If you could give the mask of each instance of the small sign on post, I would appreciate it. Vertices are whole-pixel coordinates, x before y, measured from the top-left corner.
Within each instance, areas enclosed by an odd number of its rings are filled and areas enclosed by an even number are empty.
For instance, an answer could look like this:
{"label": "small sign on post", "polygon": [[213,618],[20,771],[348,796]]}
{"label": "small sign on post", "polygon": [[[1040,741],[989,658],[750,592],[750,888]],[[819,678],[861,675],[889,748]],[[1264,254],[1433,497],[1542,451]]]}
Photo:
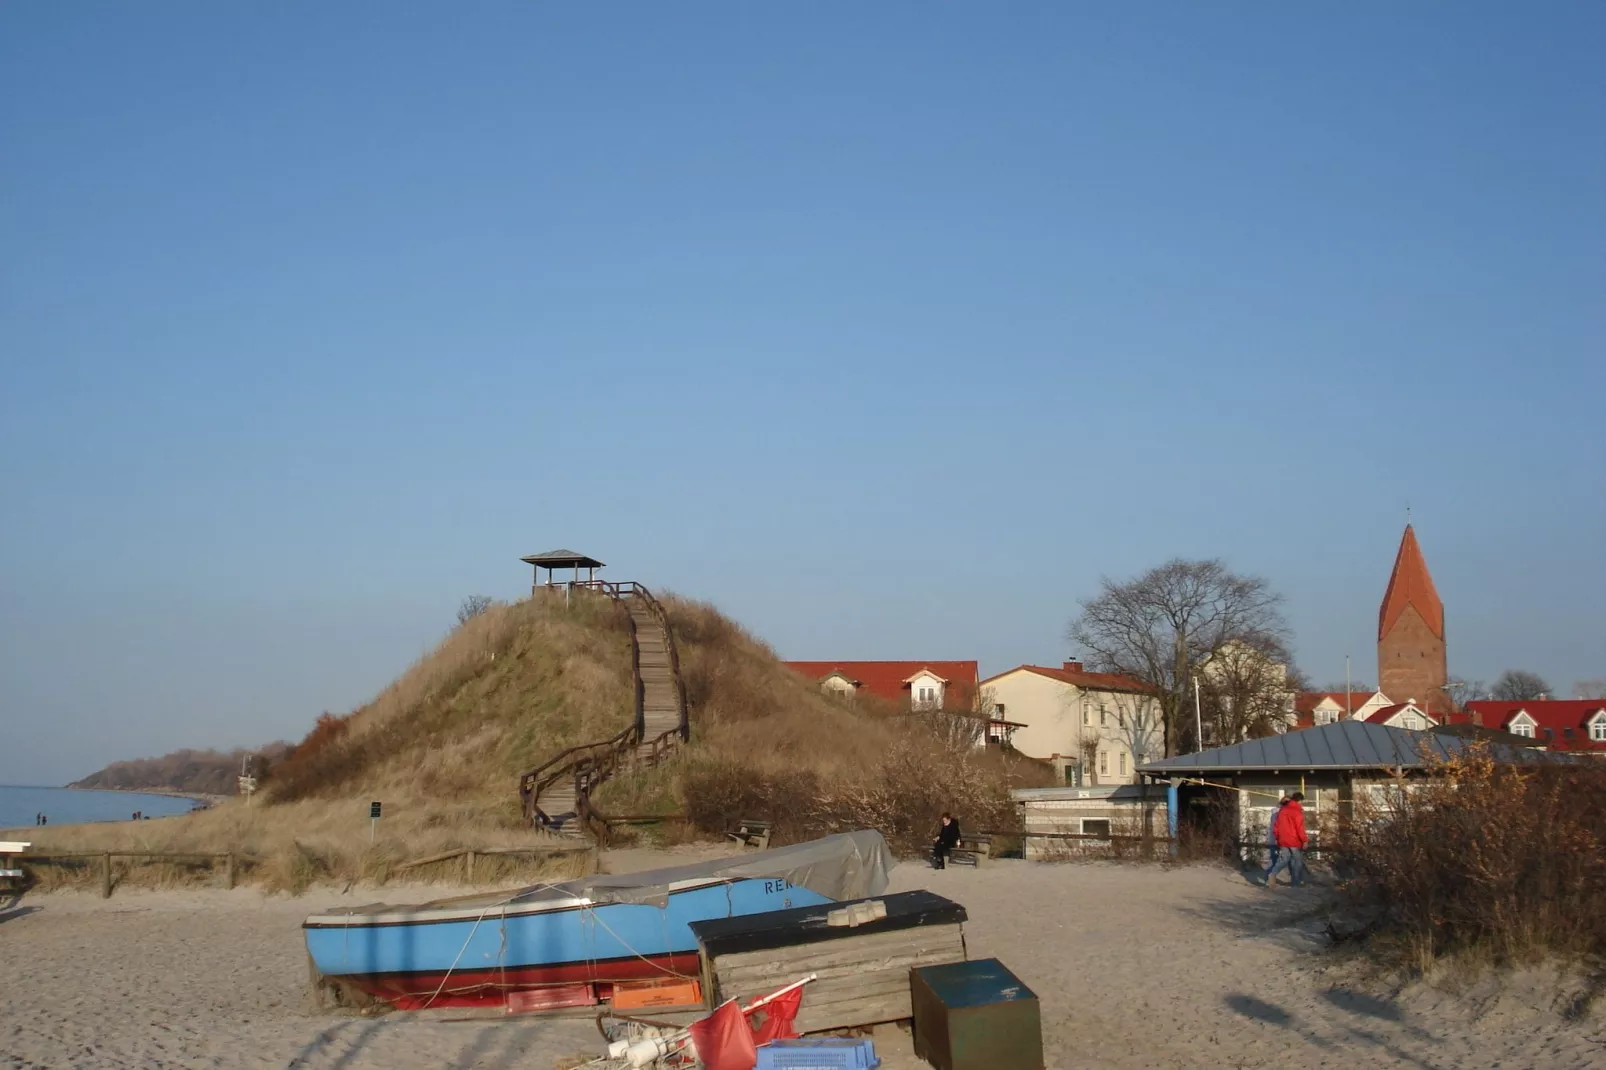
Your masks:
{"label": "small sign on post", "polygon": [[370,844],[374,844],[377,830],[377,824],[381,816],[382,806],[381,802],[373,800],[370,804],[371,829]]}

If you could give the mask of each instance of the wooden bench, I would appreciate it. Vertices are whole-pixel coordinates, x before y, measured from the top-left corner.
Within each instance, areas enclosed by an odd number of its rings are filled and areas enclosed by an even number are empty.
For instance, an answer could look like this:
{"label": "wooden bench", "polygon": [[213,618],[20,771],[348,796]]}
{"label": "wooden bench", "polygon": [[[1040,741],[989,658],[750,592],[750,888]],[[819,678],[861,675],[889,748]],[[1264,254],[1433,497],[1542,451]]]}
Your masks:
{"label": "wooden bench", "polygon": [[771,832],[771,822],[745,819],[738,824],[736,831],[726,833],[727,838],[744,846],[761,850],[768,848]]}
{"label": "wooden bench", "polygon": [[25,853],[30,846],[31,842],[15,841],[0,841],[0,890],[11,891],[20,891],[25,877],[25,872],[20,866],[19,856]]}
{"label": "wooden bench", "polygon": [[991,849],[991,837],[983,835],[962,835],[954,849],[949,853],[948,861],[959,864],[967,864],[979,867],[989,860]]}

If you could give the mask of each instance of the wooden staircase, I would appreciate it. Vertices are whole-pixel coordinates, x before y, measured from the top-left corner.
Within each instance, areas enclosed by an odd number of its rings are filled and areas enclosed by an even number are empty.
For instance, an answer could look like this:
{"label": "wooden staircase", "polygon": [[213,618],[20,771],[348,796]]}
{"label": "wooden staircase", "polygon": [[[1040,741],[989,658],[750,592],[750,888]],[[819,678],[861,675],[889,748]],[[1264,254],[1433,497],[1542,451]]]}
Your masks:
{"label": "wooden staircase", "polygon": [[688,736],[687,714],[675,643],[663,607],[642,584],[631,582],[618,584],[593,580],[571,584],[573,591],[609,597],[624,608],[630,622],[632,641],[632,670],[635,698],[633,723],[615,737],[565,750],[520,777],[520,790],[525,817],[536,828],[559,837],[584,839],[596,824],[606,825],[606,819],[590,805],[590,793],[617,773],[656,764]]}

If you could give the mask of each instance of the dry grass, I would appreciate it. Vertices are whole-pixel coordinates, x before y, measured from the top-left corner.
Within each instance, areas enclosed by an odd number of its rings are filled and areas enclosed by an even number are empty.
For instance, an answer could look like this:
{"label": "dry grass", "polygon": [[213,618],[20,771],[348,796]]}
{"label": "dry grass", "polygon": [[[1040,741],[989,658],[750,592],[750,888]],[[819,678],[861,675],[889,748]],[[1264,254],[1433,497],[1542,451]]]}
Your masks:
{"label": "dry grass", "polygon": [[[142,823],[51,828],[37,837],[40,851],[134,850],[238,853],[262,859],[239,879],[294,893],[315,883],[388,880],[398,862],[458,848],[529,845],[533,834],[521,823],[516,776],[566,747],[612,736],[631,718],[630,645],[625,615],[608,599],[580,596],[568,604],[549,596],[495,607],[463,624],[369,703],[344,717],[325,716],[289,756],[277,763],[254,806],[235,799],[208,812]],[[970,829],[1017,827],[1007,788],[1045,783],[1042,766],[964,745],[943,724],[841,703],[786,669],[769,648],[706,604],[670,596],[664,600],[677,643],[692,717],[692,742],[662,766],[606,783],[594,801],[605,814],[686,813],[693,823],[655,830],[672,841],[721,832],[742,818],[769,818],[779,844],[845,829],[876,827],[897,847],[923,851],[943,810],[953,810]],[[368,801],[386,805],[377,843],[369,846]],[[197,875],[152,869],[140,881],[193,880]],[[449,880],[457,870],[448,864],[438,874]]]}
{"label": "dry grass", "polygon": [[275,769],[267,792],[274,802],[362,795],[380,798],[400,792],[417,797],[493,801],[510,797],[517,774],[558,750],[618,733],[630,720],[630,667],[628,627],[617,607],[603,599],[580,597],[568,605],[552,597],[494,607],[464,623],[371,702],[343,718],[327,718]]}
{"label": "dry grass", "polygon": [[[34,851],[42,854],[106,851],[238,854],[237,879],[269,890],[297,894],[316,884],[385,883],[397,875],[399,863],[462,848],[531,846],[531,834],[518,821],[517,801],[488,807],[391,796],[372,845],[366,800],[310,800],[271,806],[233,801],[193,814],[134,823],[102,823],[42,828],[32,838]],[[583,875],[593,865],[588,854],[541,860],[487,856],[476,860],[475,879],[480,883]],[[219,876],[205,864],[146,863],[120,859],[114,863],[114,879],[120,882],[154,887],[217,882]],[[31,867],[40,889],[60,887],[98,888],[101,880],[98,861],[77,865],[51,864]],[[408,881],[460,880],[461,861],[407,870]]]}
{"label": "dry grass", "polygon": [[1425,973],[1439,957],[1449,956],[1469,962],[1519,963],[1547,955],[1606,958],[1606,763],[1526,767],[1498,764],[1478,751],[1437,770],[1440,774],[1402,794],[1392,812],[1371,811],[1358,804],[1356,818],[1345,831],[1337,859],[1352,875],[1342,888],[1350,907],[1379,920],[1371,945],[1383,962]]}
{"label": "dry grass", "polygon": [[685,812],[695,828],[718,833],[744,818],[772,820],[774,843],[792,842],[844,829],[877,828],[898,849],[920,852],[929,842],[941,811],[954,811],[972,828],[1015,829],[1019,819],[1007,793],[1012,786],[1036,786],[1049,776],[1039,764],[975,748],[955,738],[940,720],[892,716],[877,707],[845,705],[780,665],[774,652],[708,605],[671,595],[664,600],[676,638],[693,719],[694,743],[665,765],[645,775],[605,785],[596,802],[605,813]]}

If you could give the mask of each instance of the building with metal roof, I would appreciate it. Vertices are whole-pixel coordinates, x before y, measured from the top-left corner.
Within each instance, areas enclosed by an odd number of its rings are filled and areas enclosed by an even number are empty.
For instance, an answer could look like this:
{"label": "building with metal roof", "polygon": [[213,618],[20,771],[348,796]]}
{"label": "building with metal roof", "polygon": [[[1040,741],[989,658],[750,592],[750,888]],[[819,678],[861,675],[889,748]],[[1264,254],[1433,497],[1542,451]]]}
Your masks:
{"label": "building with metal roof", "polygon": [[[1352,719],[1147,763],[1138,771],[1152,777],[1269,772],[1331,771],[1358,772],[1419,770],[1464,754],[1475,741],[1444,734],[1413,731]],[[1557,757],[1531,748],[1491,744],[1488,752],[1498,761],[1529,762]]]}

